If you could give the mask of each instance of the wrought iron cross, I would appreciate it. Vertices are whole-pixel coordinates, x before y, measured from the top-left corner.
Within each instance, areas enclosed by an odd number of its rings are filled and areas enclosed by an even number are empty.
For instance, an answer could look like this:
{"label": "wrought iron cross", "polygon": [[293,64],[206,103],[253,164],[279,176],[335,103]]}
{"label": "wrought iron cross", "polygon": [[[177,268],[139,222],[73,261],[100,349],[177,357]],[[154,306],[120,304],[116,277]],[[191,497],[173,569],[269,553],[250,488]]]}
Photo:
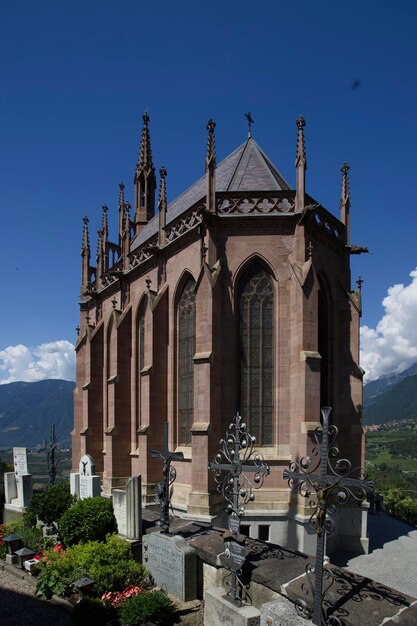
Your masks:
{"label": "wrought iron cross", "polygon": [[[252,489],[258,489],[262,486],[264,479],[269,473],[269,466],[265,463],[261,454],[253,449],[256,439],[247,432],[246,426],[241,416],[237,414],[234,421],[229,426],[225,438],[220,440],[220,448],[213,462],[208,463],[208,468],[214,472],[214,478],[217,485],[217,489],[228,503],[227,508],[229,529],[234,536],[235,544],[240,528],[240,520],[245,514],[244,506],[255,499]],[[243,562],[236,558],[232,562],[240,561],[236,568],[232,569],[230,587],[227,585],[228,592],[227,596],[233,603],[239,605],[243,604],[244,589],[239,577],[242,570]],[[253,481],[249,480],[248,473],[253,475]]]}
{"label": "wrought iron cross", "polygon": [[172,509],[171,500],[172,491],[170,488],[176,477],[176,470],[171,464],[171,460],[183,460],[184,456],[182,452],[173,452],[169,450],[168,443],[168,423],[164,422],[164,439],[163,450],[160,452],[151,450],[151,457],[160,457],[163,461],[163,481],[157,483],[156,501],[160,504],[160,516],[159,525],[162,533],[169,533],[169,528],[173,517],[170,511]]}
{"label": "wrought iron cross", "polygon": [[250,137],[251,135],[251,127],[253,123],[254,125],[254,120],[252,117],[250,112],[248,112],[244,114],[247,120],[248,124],[248,131]]}
{"label": "wrought iron cross", "polygon": [[[336,510],[335,504],[345,504],[352,498],[361,503],[373,490],[373,480],[367,480],[366,471],[362,467],[352,468],[351,462],[345,458],[331,462],[339,456],[339,451],[335,444],[338,433],[337,427],[333,425],[329,427],[330,407],[323,407],[321,411],[322,425],[315,430],[315,438],[317,446],[312,449],[312,456],[302,458],[299,462],[291,462],[289,469],[284,470],[283,477],[294,490],[304,497],[313,497],[312,504],[315,508],[310,518],[310,522],[317,534],[317,541],[315,565],[307,564],[306,570],[313,592],[313,609],[312,620],[315,625],[322,626],[338,626],[342,624],[336,616],[325,617],[323,607],[323,600],[333,582],[333,573],[323,567],[326,534],[331,534],[336,527],[331,516]],[[304,616],[308,613],[306,603],[301,599],[296,605],[297,611]],[[323,594],[323,578],[329,579],[330,583]],[[310,575],[314,575],[314,587],[312,584]],[[333,502],[329,501],[334,495]]]}
{"label": "wrought iron cross", "polygon": [[50,439],[48,443],[45,442],[45,449],[47,458],[48,474],[49,476],[48,485],[53,485],[55,482],[60,462],[59,458],[57,456],[57,451],[63,451],[58,446],[58,442],[56,438],[55,429],[55,424],[51,424],[51,434]]}

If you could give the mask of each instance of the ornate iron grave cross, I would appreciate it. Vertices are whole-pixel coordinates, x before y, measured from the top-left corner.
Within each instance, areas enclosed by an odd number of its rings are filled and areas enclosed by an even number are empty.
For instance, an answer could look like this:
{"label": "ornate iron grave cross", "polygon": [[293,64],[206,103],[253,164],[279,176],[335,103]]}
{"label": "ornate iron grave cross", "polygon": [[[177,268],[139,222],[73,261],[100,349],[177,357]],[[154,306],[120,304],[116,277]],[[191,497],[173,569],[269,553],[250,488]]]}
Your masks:
{"label": "ornate iron grave cross", "polygon": [[[352,498],[360,504],[373,490],[374,484],[372,480],[367,480],[366,471],[361,467],[353,468],[349,459],[337,459],[339,451],[335,444],[339,429],[334,425],[329,426],[331,407],[322,407],[321,412],[321,427],[316,428],[314,436],[317,445],[313,448],[311,456],[304,457],[298,462],[291,462],[289,468],[283,472],[283,478],[288,481],[289,486],[306,498],[312,497],[310,504],[314,509],[309,522],[316,531],[317,541],[315,565],[307,564],[306,571],[313,595],[313,604],[312,621],[317,626],[343,626],[335,615],[326,616],[323,606],[325,600],[331,607],[333,603],[328,592],[334,581],[333,571],[323,567],[326,534],[331,534],[335,529],[335,524],[331,516],[336,512],[336,504],[345,504]],[[298,613],[305,617],[311,617],[305,601],[300,599],[295,605]],[[323,593],[323,578],[330,582]],[[308,588],[303,584],[303,591],[308,595]],[[311,580],[314,574],[314,586]]]}
{"label": "ornate iron grave cross", "polygon": [[184,456],[182,452],[170,452],[168,445],[168,423],[164,422],[164,446],[161,452],[151,450],[151,457],[160,457],[163,461],[163,481],[157,483],[156,487],[157,491],[155,500],[160,504],[160,518],[158,522],[162,533],[169,534],[169,528],[173,518],[171,511],[172,507],[171,502],[172,490],[171,486],[175,480],[176,476],[176,470],[171,464],[171,460],[183,460]]}
{"label": "ornate iron grave cross", "polygon": [[[244,506],[255,499],[252,489],[258,489],[262,486],[264,479],[269,473],[269,466],[265,464],[262,455],[253,449],[256,439],[247,432],[246,425],[238,413],[234,421],[229,426],[225,438],[220,440],[220,448],[213,462],[208,464],[208,468],[213,471],[217,489],[228,503],[226,510],[228,514],[228,525],[232,536],[225,539],[226,545],[225,553],[227,560],[227,568],[231,572],[224,580],[224,586],[227,591],[227,598],[236,605],[240,606],[244,603],[245,595],[244,586],[241,581],[242,568],[246,559],[246,550],[244,541],[238,538],[241,517],[245,514]],[[247,473],[253,473],[253,481],[249,480]]]}

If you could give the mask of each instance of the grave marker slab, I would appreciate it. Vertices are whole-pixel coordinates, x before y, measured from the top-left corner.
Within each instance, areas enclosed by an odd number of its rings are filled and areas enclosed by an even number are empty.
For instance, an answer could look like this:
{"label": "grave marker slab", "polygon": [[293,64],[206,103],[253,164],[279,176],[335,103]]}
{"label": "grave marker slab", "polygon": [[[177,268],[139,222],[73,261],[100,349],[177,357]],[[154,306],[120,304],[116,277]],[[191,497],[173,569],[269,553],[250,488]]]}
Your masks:
{"label": "grave marker slab", "polygon": [[22,447],[15,447],[13,451],[14,472],[8,472],[4,474],[5,508],[21,512],[25,512],[30,503],[33,493],[33,484],[32,475],[28,473],[27,449]]}
{"label": "grave marker slab", "polygon": [[77,499],[83,499],[91,497],[96,497],[101,495],[100,477],[95,474],[95,466],[93,458],[88,454],[86,454],[81,457],[79,464],[79,472],[71,473],[70,478],[70,483],[71,493],[77,497]]}
{"label": "grave marker slab", "polygon": [[177,598],[186,602],[197,598],[197,556],[195,551],[181,536],[171,536],[157,531],[144,536],[144,563],[152,576],[156,584]]}
{"label": "grave marker slab", "polygon": [[114,489],[112,492],[114,513],[117,523],[119,534],[130,540],[141,540],[141,534],[142,519],[141,508],[141,476],[133,476],[127,482],[126,489]]}

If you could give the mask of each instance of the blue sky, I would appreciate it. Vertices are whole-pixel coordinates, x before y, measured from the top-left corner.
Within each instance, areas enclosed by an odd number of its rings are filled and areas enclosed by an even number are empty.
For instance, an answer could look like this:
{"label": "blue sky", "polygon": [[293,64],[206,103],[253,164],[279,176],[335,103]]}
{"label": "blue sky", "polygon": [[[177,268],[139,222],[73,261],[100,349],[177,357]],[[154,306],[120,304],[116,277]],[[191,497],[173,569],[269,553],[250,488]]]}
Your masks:
{"label": "blue sky", "polygon": [[[352,278],[363,276],[364,361],[368,368],[371,352],[374,375],[409,364],[417,344],[417,336],[410,335],[413,312],[417,315],[417,278],[409,275],[417,266],[415,239],[417,222],[414,186],[416,166],[417,120],[414,107],[417,98],[415,30],[417,6],[412,0],[394,3],[388,0],[343,3],[331,1],[230,1],[203,3],[185,1],[149,3],[131,0],[7,1],[0,3],[0,72],[2,88],[0,103],[0,178],[2,295],[3,303],[0,332],[0,380],[68,374],[73,365],[70,345],[75,340],[80,282],[80,247],[83,215],[89,214],[93,252],[103,202],[109,205],[114,239],[118,183],[123,180],[130,200],[143,110],[150,113],[153,154],[156,167],[167,166],[168,198],[172,199],[203,173],[207,118],[215,118],[218,161],[244,141],[247,129],[244,113],[250,110],[255,120],[253,135],[284,176],[294,184],[295,120],[301,114],[306,118],[307,191],[333,213],[339,214],[340,168],[345,160],[351,165],[351,242],[368,246],[372,254],[352,258]],[[392,329],[398,307],[408,307],[401,331],[404,340],[394,347],[386,329]],[[387,291],[395,285],[404,285],[392,293]]]}

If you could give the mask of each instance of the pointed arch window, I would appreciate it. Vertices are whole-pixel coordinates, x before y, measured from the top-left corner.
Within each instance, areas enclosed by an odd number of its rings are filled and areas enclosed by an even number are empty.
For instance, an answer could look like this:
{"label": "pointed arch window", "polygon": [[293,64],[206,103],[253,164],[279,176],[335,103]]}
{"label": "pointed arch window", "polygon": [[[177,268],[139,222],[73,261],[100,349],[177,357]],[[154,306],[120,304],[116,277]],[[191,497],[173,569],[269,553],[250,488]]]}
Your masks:
{"label": "pointed arch window", "polygon": [[141,373],[145,366],[145,345],[146,341],[145,334],[145,325],[146,303],[142,302],[138,311],[136,323],[136,400],[137,426],[141,425],[142,419],[142,394],[143,382]]}
{"label": "pointed arch window", "polygon": [[178,409],[179,445],[191,445],[191,428],[194,416],[193,412],[194,406],[194,373],[195,331],[196,308],[195,299],[195,281],[190,277],[185,284],[178,305]]}
{"label": "pointed arch window", "polygon": [[143,309],[139,315],[138,326],[138,356],[139,372],[144,368],[145,364],[145,315]]}
{"label": "pointed arch window", "polygon": [[333,329],[332,306],[330,290],[327,282],[324,276],[319,274],[318,279],[319,286],[318,297],[318,350],[321,357],[320,366],[320,406],[333,406],[333,396],[332,392],[333,382],[332,374],[333,366]]}
{"label": "pointed arch window", "polygon": [[273,335],[274,291],[271,276],[259,263],[250,266],[245,272],[239,281],[237,306],[238,310],[238,383],[239,389],[238,408],[248,427],[250,433],[255,436],[258,445],[272,445],[274,360],[273,356]]}

